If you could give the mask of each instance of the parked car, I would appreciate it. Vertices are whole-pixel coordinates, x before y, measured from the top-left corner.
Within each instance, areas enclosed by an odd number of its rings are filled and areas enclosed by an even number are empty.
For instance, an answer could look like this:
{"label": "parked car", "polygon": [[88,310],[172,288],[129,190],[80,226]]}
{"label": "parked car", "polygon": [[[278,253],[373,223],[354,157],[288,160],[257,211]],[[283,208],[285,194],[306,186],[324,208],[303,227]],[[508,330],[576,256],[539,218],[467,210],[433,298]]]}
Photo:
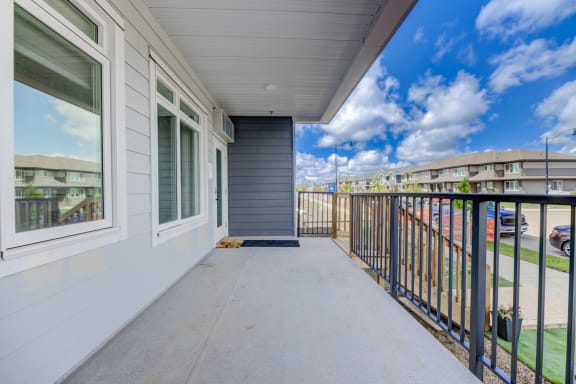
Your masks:
{"label": "parked car", "polygon": [[570,257],[570,225],[560,225],[554,227],[552,231],[549,235],[549,241],[551,245],[556,248],[561,250],[566,256]]}
{"label": "parked car", "polygon": [[[515,220],[515,211],[504,208],[500,208],[500,234],[512,234],[516,233]],[[443,204],[442,207],[443,224],[446,225],[449,221],[450,210],[448,204]],[[493,202],[490,202],[488,206],[487,219],[495,219],[495,206]],[[521,235],[528,231],[528,223],[524,214],[521,214]],[[433,214],[432,219],[434,223],[438,224],[439,215],[439,211],[437,203],[433,207]],[[455,208],[454,215],[456,216],[461,215],[461,210]]]}
{"label": "parked car", "polygon": [[[515,220],[515,211],[510,210],[505,208],[500,208],[500,234],[512,234],[516,233]],[[521,214],[521,234],[524,234],[528,229],[528,223],[524,214]],[[488,218],[495,218],[495,209],[493,204],[489,204],[488,209]]]}

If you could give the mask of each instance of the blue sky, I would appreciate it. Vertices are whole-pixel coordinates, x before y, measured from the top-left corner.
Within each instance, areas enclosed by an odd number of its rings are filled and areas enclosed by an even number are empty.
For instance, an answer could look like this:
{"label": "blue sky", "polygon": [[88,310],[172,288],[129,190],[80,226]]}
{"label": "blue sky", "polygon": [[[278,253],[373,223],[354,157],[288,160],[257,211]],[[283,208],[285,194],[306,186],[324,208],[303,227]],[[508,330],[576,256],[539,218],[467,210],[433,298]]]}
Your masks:
{"label": "blue sky", "polygon": [[551,150],[576,154],[576,138],[571,137],[570,128],[576,128],[576,0],[536,0],[442,1],[420,0],[409,16],[330,124],[297,126],[297,183],[306,183],[334,178],[334,145],[354,141],[353,148],[338,148],[338,165],[340,174],[368,174],[382,168],[424,163],[469,152],[513,149],[543,150],[546,135],[550,137]]}
{"label": "blue sky", "polygon": [[101,161],[100,116],[60,99],[51,96],[19,82],[14,82],[15,106],[15,154],[24,155],[40,154],[51,156],[59,156],[92,161]]}

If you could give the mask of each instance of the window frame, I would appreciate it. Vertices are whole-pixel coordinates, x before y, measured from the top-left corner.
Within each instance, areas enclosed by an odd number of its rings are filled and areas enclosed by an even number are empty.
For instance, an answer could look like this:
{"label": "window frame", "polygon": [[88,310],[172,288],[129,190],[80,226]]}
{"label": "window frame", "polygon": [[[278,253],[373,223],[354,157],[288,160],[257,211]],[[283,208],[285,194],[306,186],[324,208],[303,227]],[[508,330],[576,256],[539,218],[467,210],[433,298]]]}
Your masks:
{"label": "window frame", "polygon": [[505,166],[505,174],[516,174],[520,173],[521,167],[521,163],[519,162],[512,162],[510,163],[506,163]]}
{"label": "window frame", "polygon": [[[0,54],[10,62],[0,70],[0,102],[7,108],[0,118],[0,126],[8,128],[0,130],[0,184],[0,255],[5,262],[0,264],[0,277],[61,259],[127,238],[127,211],[124,194],[126,190],[125,174],[126,168],[125,154],[124,81],[124,27],[122,18],[108,6],[104,6],[101,0],[83,1],[72,0],[73,4],[98,25],[99,36],[97,44],[50,6],[42,0],[15,0],[9,2],[0,16]],[[16,5],[31,14],[56,33],[102,65],[102,125],[102,175],[104,202],[104,219],[17,233],[15,219],[15,181],[14,112],[14,13]]]}
{"label": "window frame", "polygon": [[[504,192],[518,192],[522,189],[521,188],[519,180],[507,180],[505,181],[504,182]],[[507,187],[508,183],[513,183],[514,187],[514,189],[511,189]]]}
{"label": "window frame", "polygon": [[[560,192],[564,191],[564,185],[563,180],[559,179],[553,179],[550,186],[550,190],[556,192]],[[560,186],[560,188],[554,188],[558,186]]]}
{"label": "window frame", "polygon": [[[206,173],[208,161],[207,144],[207,125],[208,115],[207,110],[193,95],[161,59],[151,50],[150,80],[151,136],[152,185],[152,245],[155,246],[208,223],[208,206],[207,202],[208,190],[207,174]],[[158,143],[157,109],[159,105],[166,109],[176,117],[176,186],[177,190],[176,197],[176,219],[162,224],[159,222]],[[197,188],[200,198],[199,214],[182,219],[181,172],[181,122],[198,133],[199,186]],[[157,92],[157,80],[173,92],[173,101],[166,99],[161,93]],[[180,105],[181,101],[199,115],[198,123],[181,110]]]}

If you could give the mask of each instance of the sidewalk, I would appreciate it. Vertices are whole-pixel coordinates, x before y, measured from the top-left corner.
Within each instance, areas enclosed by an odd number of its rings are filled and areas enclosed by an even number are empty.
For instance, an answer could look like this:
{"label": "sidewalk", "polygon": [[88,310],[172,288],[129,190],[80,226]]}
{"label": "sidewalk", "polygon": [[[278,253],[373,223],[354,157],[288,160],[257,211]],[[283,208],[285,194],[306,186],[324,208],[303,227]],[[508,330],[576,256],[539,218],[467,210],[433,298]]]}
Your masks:
{"label": "sidewalk", "polygon": [[[545,299],[545,327],[565,327],[567,323],[568,309],[568,292],[569,274],[547,268],[546,274]],[[538,296],[538,265],[523,261],[520,261],[520,305],[523,315],[523,328],[536,328],[537,324]],[[513,258],[508,256],[500,255],[499,259],[500,269],[500,276],[512,282],[514,274]],[[513,288],[499,288],[499,304],[505,304],[512,305],[513,299]],[[487,257],[489,265],[493,268],[493,256],[492,252],[488,252]]]}

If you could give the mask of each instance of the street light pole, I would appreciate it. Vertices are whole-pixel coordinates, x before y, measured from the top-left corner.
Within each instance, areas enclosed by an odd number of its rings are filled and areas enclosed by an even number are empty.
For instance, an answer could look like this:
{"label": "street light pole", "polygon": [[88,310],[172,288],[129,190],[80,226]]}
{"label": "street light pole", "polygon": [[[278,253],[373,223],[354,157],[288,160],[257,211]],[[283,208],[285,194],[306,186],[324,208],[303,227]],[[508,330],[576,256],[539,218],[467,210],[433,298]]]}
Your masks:
{"label": "street light pole", "polygon": [[546,172],[545,179],[545,193],[549,195],[549,138],[550,137],[546,136],[545,151],[545,174]]}
{"label": "street light pole", "polygon": [[569,131],[572,130],[572,136],[576,136],[576,128],[571,128],[562,131],[551,137],[547,136],[545,138],[545,194],[549,194],[550,187],[549,182],[549,139],[552,139],[557,137],[564,133]]}
{"label": "street light pole", "polygon": [[341,147],[348,145],[352,146],[353,144],[351,141],[350,142],[346,142],[341,144],[335,144],[334,147],[334,152],[335,172],[335,181],[336,185],[335,192],[338,193],[338,167],[337,150],[340,146]]}

